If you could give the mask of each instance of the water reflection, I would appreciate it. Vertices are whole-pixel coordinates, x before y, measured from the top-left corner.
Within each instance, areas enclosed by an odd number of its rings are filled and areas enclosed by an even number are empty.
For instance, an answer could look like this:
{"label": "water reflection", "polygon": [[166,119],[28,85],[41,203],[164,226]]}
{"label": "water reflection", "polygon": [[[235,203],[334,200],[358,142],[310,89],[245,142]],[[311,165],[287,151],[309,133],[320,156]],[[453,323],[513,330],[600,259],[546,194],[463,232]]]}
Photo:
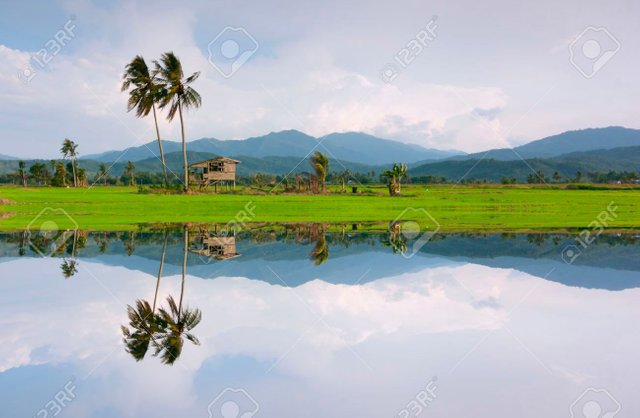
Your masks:
{"label": "water reflection", "polygon": [[[123,326],[121,327],[125,349],[136,361],[141,361],[145,357],[150,345],[152,346],[154,351],[153,356],[159,357],[164,364],[172,365],[181,355],[185,338],[196,345],[200,345],[199,340],[190,332],[201,322],[202,316],[200,309],[196,308],[183,307],[186,278],[186,273],[189,244],[189,229],[185,225],[183,233],[183,262],[181,288],[179,302],[177,303],[171,294],[166,299],[167,307],[160,307],[156,314],[156,306],[160,281],[165,260],[168,237],[169,232],[165,231],[159,268],[154,295],[153,306],[147,300],[137,299],[135,306],[127,305],[127,311],[129,322],[129,327]],[[126,246],[128,255],[134,252],[129,253],[129,248],[133,248],[132,244]],[[132,235],[127,243],[133,243]]]}
{"label": "water reflection", "polygon": [[[454,417],[483,416],[508,417],[562,416],[586,387],[607,387],[631,417],[640,413],[636,397],[638,328],[630,318],[637,317],[640,286],[640,243],[634,235],[602,235],[571,265],[561,259],[562,250],[574,237],[560,234],[437,234],[410,260],[396,254],[402,251],[402,237],[392,231],[366,232],[367,226],[315,224],[258,225],[244,230],[199,225],[129,232],[84,232],[53,235],[39,247],[31,246],[29,236],[19,232],[0,235],[0,316],[5,331],[0,337],[0,398],[11,416],[32,416],[74,376],[78,391],[77,397],[64,413],[67,417],[160,416],[209,416],[208,406],[228,387],[245,389],[260,405],[260,416],[297,417],[397,416],[433,376],[437,376],[437,397],[424,415]],[[73,272],[73,280],[61,280],[60,264]]]}
{"label": "water reflection", "polygon": [[[239,230],[219,225],[197,225],[189,227],[188,252],[193,255],[187,262],[189,273],[198,277],[213,278],[219,276],[239,274],[257,280],[272,280],[263,274],[264,263],[269,261],[287,264],[280,276],[288,285],[296,286],[321,276],[328,282],[339,276],[338,272],[353,270],[358,265],[345,263],[348,258],[369,266],[372,272],[365,280],[373,280],[395,272],[414,270],[439,258],[475,263],[498,268],[510,268],[570,285],[616,290],[640,285],[639,235],[633,234],[602,234],[570,264],[561,258],[563,249],[574,244],[574,235],[537,233],[521,234],[437,234],[409,260],[394,264],[386,258],[387,254],[405,254],[407,250],[406,236],[398,225],[391,224],[387,231],[367,232],[352,225],[306,224],[255,225],[249,229]],[[49,256],[60,259],[61,277],[70,278],[76,274],[81,260],[88,259],[109,264],[114,264],[155,274],[150,262],[160,262],[166,251],[169,271],[173,274],[181,267],[183,248],[183,227],[172,226],[164,229],[126,232],[94,232],[70,231],[34,236],[21,232],[0,234],[0,258]],[[602,273],[607,269],[617,270],[618,274],[611,276]],[[311,264],[301,263],[306,258]]]}

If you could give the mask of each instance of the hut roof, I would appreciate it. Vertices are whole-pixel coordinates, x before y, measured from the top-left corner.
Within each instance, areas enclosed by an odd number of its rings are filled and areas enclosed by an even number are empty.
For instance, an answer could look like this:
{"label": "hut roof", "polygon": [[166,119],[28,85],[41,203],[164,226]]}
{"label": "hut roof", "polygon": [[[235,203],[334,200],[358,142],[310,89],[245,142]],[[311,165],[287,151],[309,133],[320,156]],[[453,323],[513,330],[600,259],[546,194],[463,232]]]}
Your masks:
{"label": "hut roof", "polygon": [[233,159],[226,157],[217,157],[210,159],[206,160],[195,163],[189,165],[189,167],[202,165],[203,164],[215,161],[220,161],[232,163],[237,164],[241,163],[241,161]]}

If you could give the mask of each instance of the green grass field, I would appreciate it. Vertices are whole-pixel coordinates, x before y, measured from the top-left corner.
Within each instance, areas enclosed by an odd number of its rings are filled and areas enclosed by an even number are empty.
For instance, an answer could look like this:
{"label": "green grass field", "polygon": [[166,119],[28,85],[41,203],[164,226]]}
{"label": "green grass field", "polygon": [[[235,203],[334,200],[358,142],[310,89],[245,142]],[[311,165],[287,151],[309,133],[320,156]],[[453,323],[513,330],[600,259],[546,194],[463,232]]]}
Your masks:
{"label": "green grass field", "polygon": [[100,187],[88,189],[26,188],[0,187],[0,230],[8,231],[51,226],[66,228],[78,227],[89,230],[136,230],[141,224],[160,223],[226,223],[233,220],[249,201],[254,208],[253,222],[316,222],[339,223],[374,222],[385,228],[387,223],[401,216],[403,220],[415,220],[426,228],[434,227],[433,222],[424,210],[439,224],[441,231],[550,231],[586,228],[611,202],[615,202],[615,220],[606,224],[609,229],[640,229],[640,190],[567,190],[542,186],[531,187],[471,186],[434,186],[415,185],[403,187],[403,196],[390,198],[382,186],[371,188],[370,194],[284,195],[214,194],[176,195],[138,194],[136,188],[124,187]]}

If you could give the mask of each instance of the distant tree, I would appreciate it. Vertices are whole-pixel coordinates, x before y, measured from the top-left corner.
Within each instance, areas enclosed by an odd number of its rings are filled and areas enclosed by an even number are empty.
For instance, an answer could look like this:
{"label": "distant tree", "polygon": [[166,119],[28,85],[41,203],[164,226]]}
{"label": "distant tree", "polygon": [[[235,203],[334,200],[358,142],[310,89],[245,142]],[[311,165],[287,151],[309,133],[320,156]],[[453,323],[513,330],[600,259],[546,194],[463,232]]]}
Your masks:
{"label": "distant tree", "polygon": [[60,150],[63,156],[66,160],[67,158],[71,159],[72,171],[73,181],[74,187],[78,187],[77,166],[76,168],[77,162],[78,150],[78,145],[68,138],[65,139]]}
{"label": "distant tree", "polygon": [[87,176],[86,169],[79,167],[77,169],[77,182],[78,186],[87,186]]}
{"label": "distant tree", "polygon": [[323,192],[326,190],[326,179],[329,168],[329,160],[326,154],[316,151],[309,159],[310,166],[314,169],[316,177],[320,183],[321,188]]}
{"label": "distant tree", "polygon": [[125,166],[124,176],[128,178],[129,182],[129,185],[132,186],[136,184],[135,181],[135,165],[130,161],[128,161],[126,167]]}
{"label": "distant tree", "polygon": [[388,180],[388,185],[390,196],[395,196],[401,194],[401,180],[407,177],[407,165],[403,163],[394,163],[392,169],[384,171],[382,175]]}
{"label": "distant tree", "polygon": [[49,175],[46,164],[37,162],[30,167],[29,171],[36,184],[40,185],[44,185],[48,181]]}
{"label": "distant tree", "polygon": [[545,175],[541,170],[537,170],[536,173],[536,175],[537,183],[541,184],[545,183]]}
{"label": "distant tree", "polygon": [[582,181],[583,173],[582,175],[581,171],[576,171],[575,180],[575,182],[579,182],[578,183]]}
{"label": "distant tree", "polygon": [[108,179],[108,169],[105,163],[101,163],[98,170],[96,177],[95,182],[102,180],[104,185],[106,186]]}
{"label": "distant tree", "polygon": [[52,180],[52,185],[58,187],[65,187],[67,184],[67,171],[65,165],[62,161],[56,163],[55,171]]}
{"label": "distant tree", "polygon": [[336,178],[337,176],[337,180],[341,183],[341,192],[344,193],[346,192],[346,184],[351,176],[351,172],[347,169],[345,170],[337,173]]}
{"label": "distant tree", "polygon": [[23,187],[26,187],[27,185],[28,178],[26,168],[26,163],[23,161],[19,161],[18,165],[18,169],[17,176],[19,178],[20,182]]}
{"label": "distant tree", "polygon": [[559,183],[561,179],[561,176],[559,172],[557,171],[555,171],[552,176],[554,182]]}

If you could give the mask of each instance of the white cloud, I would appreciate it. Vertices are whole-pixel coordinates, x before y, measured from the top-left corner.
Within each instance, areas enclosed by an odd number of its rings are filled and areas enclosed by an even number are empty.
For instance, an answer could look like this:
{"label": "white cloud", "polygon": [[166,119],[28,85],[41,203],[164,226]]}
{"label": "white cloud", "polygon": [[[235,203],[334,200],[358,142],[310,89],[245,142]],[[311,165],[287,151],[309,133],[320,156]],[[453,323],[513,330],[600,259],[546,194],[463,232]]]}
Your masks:
{"label": "white cloud", "polygon": [[[0,46],[0,119],[6,144],[3,153],[33,156],[34,152],[55,156],[60,140],[67,135],[78,139],[83,154],[123,147],[152,140],[151,120],[140,121],[125,112],[126,96],[119,92],[120,75],[126,62],[136,54],[143,54],[149,61],[169,49],[179,54],[187,71],[203,71],[195,87],[203,94],[204,107],[187,115],[187,134],[190,140],[201,137],[242,138],[284,129],[299,129],[317,136],[336,131],[361,131],[430,147],[476,151],[498,146],[508,146],[514,138],[535,138],[569,129],[616,124],[635,126],[634,112],[623,112],[632,93],[607,75],[585,86],[559,52],[548,53],[556,42],[583,28],[582,22],[563,29],[537,21],[537,31],[546,34],[542,40],[512,35],[520,23],[508,18],[508,12],[497,1],[486,6],[497,16],[504,16],[503,25],[490,28],[445,4],[426,5],[408,0],[394,8],[398,15],[367,3],[366,11],[354,4],[318,8],[279,2],[282,8],[267,4],[249,6],[232,2],[216,9],[209,2],[193,2],[187,7],[165,2],[150,9],[144,3],[128,2],[109,8],[87,1],[67,2],[64,8],[77,16],[77,35],[72,45],[64,50],[26,86],[15,77],[28,60],[28,52],[9,46]],[[207,44],[226,25],[246,27],[260,43],[260,51],[229,80],[224,79],[207,63]],[[379,70],[433,14],[441,15],[438,38],[389,86],[380,79]],[[633,75],[622,64],[626,58],[621,52],[609,66],[622,81]],[[165,138],[178,139],[179,126],[163,122],[162,133]],[[553,82],[559,85],[552,96],[530,109]],[[603,95],[617,94],[615,113],[607,110]],[[593,100],[574,99],[575,93],[587,88]],[[482,41],[471,43],[466,34],[482,30]],[[621,37],[628,28],[622,23],[611,30]],[[507,33],[518,44],[510,50],[505,38]],[[560,107],[567,117],[558,117]],[[500,108],[488,117],[482,114]],[[559,11],[568,15],[570,6]],[[540,82],[530,76],[540,74]]]}

